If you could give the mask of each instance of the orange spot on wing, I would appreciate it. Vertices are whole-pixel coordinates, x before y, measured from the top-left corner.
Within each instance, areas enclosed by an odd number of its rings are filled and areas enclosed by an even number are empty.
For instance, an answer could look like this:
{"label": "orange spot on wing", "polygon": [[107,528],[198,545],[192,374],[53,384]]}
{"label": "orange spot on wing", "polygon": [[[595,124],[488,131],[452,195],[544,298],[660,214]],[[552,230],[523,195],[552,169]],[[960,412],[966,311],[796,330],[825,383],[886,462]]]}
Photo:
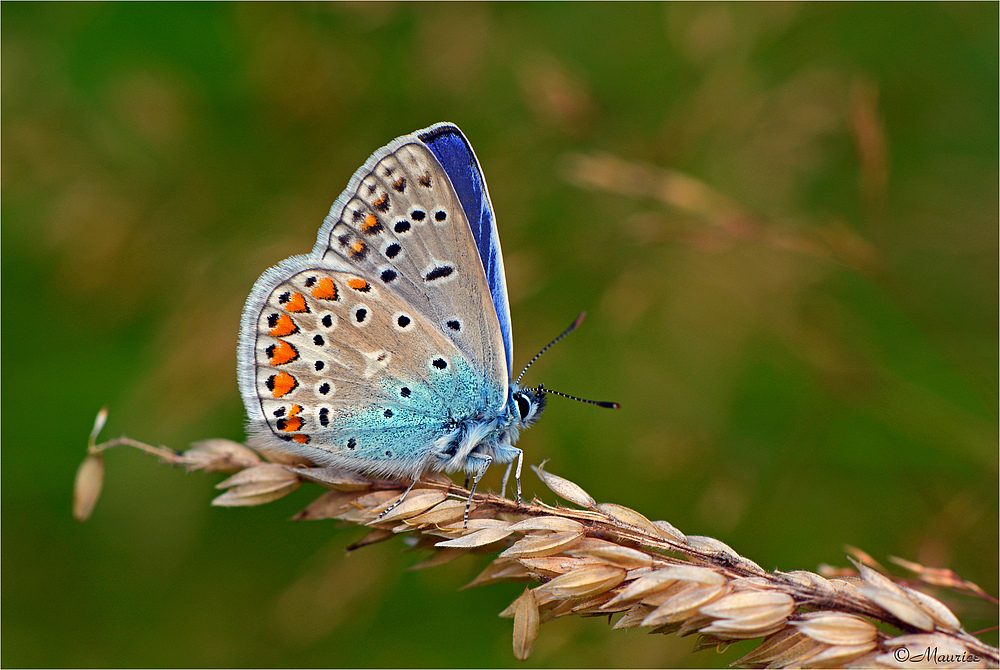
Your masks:
{"label": "orange spot on wing", "polygon": [[292,404],[288,411],[288,416],[295,416],[299,414],[302,410],[301,406],[296,404]]}
{"label": "orange spot on wing", "polygon": [[365,215],[361,230],[365,234],[370,235],[380,231],[381,229],[381,225],[378,219],[374,214],[369,213]]}
{"label": "orange spot on wing", "polygon": [[274,398],[280,398],[288,394],[298,386],[297,380],[291,375],[285,372],[281,372],[268,378],[267,385],[272,392]]}
{"label": "orange spot on wing", "polygon": [[308,312],[309,310],[304,296],[301,293],[295,292],[289,295],[287,300],[284,304],[284,309],[289,312],[297,313]]}
{"label": "orange spot on wing", "polygon": [[351,259],[357,261],[363,260],[368,253],[368,249],[364,242],[357,240],[350,243],[344,239],[348,236],[343,236],[341,240],[343,244],[347,245]]}
{"label": "orange spot on wing", "polygon": [[318,299],[329,300],[336,300],[338,297],[337,289],[332,279],[328,277],[321,277],[316,283],[311,292],[314,297]]}
{"label": "orange spot on wing", "polygon": [[286,419],[280,420],[277,423],[279,429],[285,432],[294,432],[298,430],[302,427],[303,423],[302,419],[298,417],[291,417]]}
{"label": "orange spot on wing", "polygon": [[269,335],[273,337],[283,337],[294,333],[298,331],[298,328],[292,319],[286,314],[282,314],[278,316],[275,326],[269,331]]}
{"label": "orange spot on wing", "polygon": [[307,435],[300,434],[292,436],[292,440],[302,444],[306,444],[309,442],[309,438]]}
{"label": "orange spot on wing", "polygon": [[298,358],[298,351],[290,344],[283,340],[278,340],[277,344],[267,347],[265,352],[269,357],[269,363],[274,366],[285,364]]}
{"label": "orange spot on wing", "polygon": [[358,291],[366,291],[370,288],[369,284],[365,281],[361,279],[356,278],[352,278],[347,281],[349,287]]}

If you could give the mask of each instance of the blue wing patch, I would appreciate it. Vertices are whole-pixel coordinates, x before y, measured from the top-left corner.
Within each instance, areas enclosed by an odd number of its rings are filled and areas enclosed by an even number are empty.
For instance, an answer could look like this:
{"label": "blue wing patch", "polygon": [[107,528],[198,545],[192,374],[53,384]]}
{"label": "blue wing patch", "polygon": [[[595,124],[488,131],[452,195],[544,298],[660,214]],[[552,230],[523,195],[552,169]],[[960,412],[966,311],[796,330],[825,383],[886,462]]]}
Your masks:
{"label": "blue wing patch", "polygon": [[469,222],[486,276],[497,315],[506,354],[508,374],[512,374],[512,338],[510,316],[502,256],[493,210],[478,160],[464,135],[456,126],[446,123],[437,124],[418,134],[419,139],[426,145],[439,161],[452,182]]}

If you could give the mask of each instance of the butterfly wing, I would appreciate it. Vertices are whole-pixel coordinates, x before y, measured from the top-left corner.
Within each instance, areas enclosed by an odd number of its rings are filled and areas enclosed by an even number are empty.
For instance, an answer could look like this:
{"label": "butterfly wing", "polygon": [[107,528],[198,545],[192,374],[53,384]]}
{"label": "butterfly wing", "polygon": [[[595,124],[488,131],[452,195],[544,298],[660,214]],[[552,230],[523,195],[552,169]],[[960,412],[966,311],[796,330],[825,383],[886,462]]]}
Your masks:
{"label": "butterfly wing", "polygon": [[[447,171],[428,146],[419,139],[421,132],[399,138],[372,156],[331,209],[312,254],[321,257],[336,256],[375,277],[435,323],[483,373],[487,383],[506,391],[510,371],[504,333],[510,331],[506,292],[502,290],[503,320],[499,317],[475,236],[464,206]],[[502,264],[497,243],[495,255],[502,283]],[[484,184],[477,163],[473,163],[480,184]],[[483,187],[486,205],[492,222],[492,210]]]}
{"label": "butterfly wing", "polygon": [[502,412],[507,400],[509,368],[505,354],[505,340],[482,261],[462,202],[440,160],[414,135],[408,135],[377,151],[356,174],[330,211],[311,254],[294,257],[269,270],[258,280],[244,310],[240,349],[240,385],[255,442],[303,453],[318,462],[386,474],[415,476],[433,464],[432,447],[457,419]]}
{"label": "butterfly wing", "polygon": [[439,161],[448,175],[460,200],[475,241],[497,316],[504,346],[508,373],[512,372],[512,334],[509,307],[501,248],[493,209],[484,177],[471,145],[460,130],[452,124],[440,123],[416,134],[427,146]]}
{"label": "butterfly wing", "polygon": [[428,447],[443,432],[449,411],[466,411],[489,402],[463,354],[438,328],[396,295],[349,267],[333,268],[329,262],[318,262],[307,255],[290,259],[269,270],[257,283],[265,300],[244,314],[247,349],[241,348],[241,385],[251,418],[250,428],[255,443],[300,453],[320,463],[385,474],[413,476],[428,468],[431,457]]}

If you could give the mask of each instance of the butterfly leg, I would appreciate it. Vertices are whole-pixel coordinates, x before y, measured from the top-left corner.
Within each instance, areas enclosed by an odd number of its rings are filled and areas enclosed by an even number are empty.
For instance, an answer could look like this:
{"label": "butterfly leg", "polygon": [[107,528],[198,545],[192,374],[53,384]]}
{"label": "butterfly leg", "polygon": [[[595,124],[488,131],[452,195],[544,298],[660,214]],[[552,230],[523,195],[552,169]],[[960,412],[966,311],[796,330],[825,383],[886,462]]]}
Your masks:
{"label": "butterfly leg", "polygon": [[502,479],[501,486],[501,497],[506,497],[505,494],[506,487],[513,464],[513,461],[509,461]]}
{"label": "butterfly leg", "polygon": [[466,507],[464,517],[463,526],[467,528],[468,519],[470,512],[472,499],[478,484],[483,475],[491,464],[494,459],[490,456],[483,456],[483,463],[474,476],[472,485]]}
{"label": "butterfly leg", "polygon": [[521,480],[520,482],[523,455],[523,451],[519,449],[518,452],[517,465],[515,471],[515,479],[517,491],[516,501],[519,506],[521,503]]}
{"label": "butterfly leg", "polygon": [[[384,510],[378,515],[377,519],[381,519],[393,509],[403,502],[416,483],[419,478],[414,478],[410,485],[404,492],[401,497]],[[468,512],[467,510],[466,515],[467,517]]]}
{"label": "butterfly leg", "polygon": [[[515,478],[517,490],[517,496],[516,500],[519,505],[521,501],[521,491],[520,478],[523,455],[523,451],[517,448],[517,465],[515,473]],[[508,464],[507,468],[503,477],[501,487],[501,497],[505,497],[505,491],[508,479],[514,463],[512,459]]]}

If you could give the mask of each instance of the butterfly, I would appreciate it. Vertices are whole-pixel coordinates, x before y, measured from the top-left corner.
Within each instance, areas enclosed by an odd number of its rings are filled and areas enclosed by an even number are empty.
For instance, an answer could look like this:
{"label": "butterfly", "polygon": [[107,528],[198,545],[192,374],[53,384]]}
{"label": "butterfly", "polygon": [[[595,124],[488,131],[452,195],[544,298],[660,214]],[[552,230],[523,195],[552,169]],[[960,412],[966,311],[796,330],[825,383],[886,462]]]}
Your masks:
{"label": "butterfly", "polygon": [[311,253],[294,256],[267,270],[256,282],[243,310],[238,352],[238,382],[247,413],[250,443],[303,456],[316,463],[377,476],[411,478],[410,489],[425,471],[465,472],[474,478],[465,517],[478,482],[492,463],[507,463],[502,492],[515,461],[518,503],[523,452],[514,446],[520,431],[538,420],[550,389],[521,387],[512,377],[512,333],[502,254],[493,210],[480,165],[466,137],[454,124],[440,123],[398,138],[374,153],[352,178],[327,215]]}

